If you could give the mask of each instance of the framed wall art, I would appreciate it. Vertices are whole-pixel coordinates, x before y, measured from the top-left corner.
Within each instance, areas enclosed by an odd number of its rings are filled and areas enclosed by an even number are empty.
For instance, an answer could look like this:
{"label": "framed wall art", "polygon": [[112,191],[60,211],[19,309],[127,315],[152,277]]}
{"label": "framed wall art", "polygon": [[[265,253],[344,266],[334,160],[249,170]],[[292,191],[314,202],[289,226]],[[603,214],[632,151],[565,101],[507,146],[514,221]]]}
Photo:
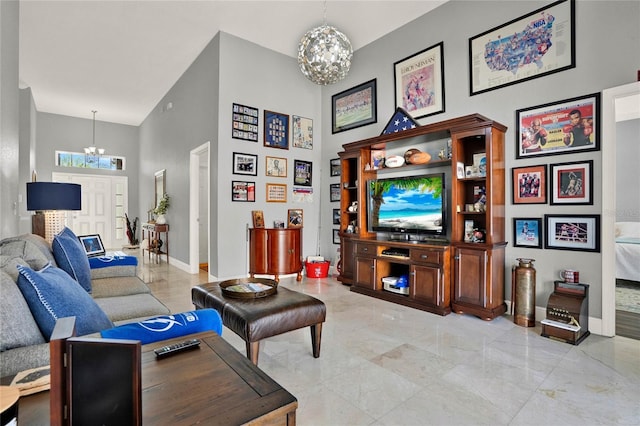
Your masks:
{"label": "framed wall art", "polygon": [[289,209],[288,212],[288,227],[291,228],[301,228],[303,225],[303,210],[301,209]]}
{"label": "framed wall art", "polygon": [[513,204],[547,204],[547,190],[546,165],[542,165],[512,168],[512,185],[513,191],[512,198]]}
{"label": "framed wall art", "polygon": [[266,202],[287,202],[287,185],[283,184],[267,183],[266,186]]}
{"label": "framed wall art", "polygon": [[256,210],[252,211],[252,217],[253,227],[256,228],[264,228],[265,226],[264,216],[263,211],[259,210]]}
{"label": "framed wall art", "polygon": [[469,60],[470,96],[575,67],[575,0],[560,0],[489,30],[469,39]]}
{"label": "framed wall art", "polygon": [[443,41],[419,52],[394,63],[394,80],[396,107],[400,107],[415,119],[445,112],[444,80]]}
{"label": "framed wall art", "polygon": [[289,115],[265,110],[264,113],[264,146],[268,147],[284,149],[289,149]]}
{"label": "framed wall art", "polygon": [[333,224],[336,225],[340,225],[341,221],[340,214],[340,209],[333,209],[332,212]]}
{"label": "framed wall art", "polygon": [[293,115],[292,120],[292,146],[297,148],[312,149],[313,147],[313,120],[311,119]]}
{"label": "framed wall art", "polygon": [[294,185],[301,186],[312,186],[312,162],[299,160],[294,160]]}
{"label": "framed wall art", "polygon": [[593,160],[575,162],[555,164],[550,164],[551,186],[551,205],[573,205],[578,204],[593,205],[593,177],[592,173],[593,167]]}
{"label": "framed wall art", "polygon": [[332,96],[332,134],[378,122],[377,121],[377,80],[373,79],[352,88],[339,93]]}
{"label": "framed wall art", "polygon": [[239,181],[232,181],[232,201],[237,202],[255,202],[255,182]]}
{"label": "framed wall art", "polygon": [[257,162],[258,156],[251,154],[233,152],[233,174],[246,175],[250,175],[257,176]]}
{"label": "framed wall art", "polygon": [[600,93],[593,94],[528,108],[517,110],[516,149],[516,158],[524,158],[543,155],[563,154],[587,151],[600,150],[600,122],[599,118],[600,110]]}
{"label": "framed wall art", "polygon": [[544,245],[545,249],[574,250],[596,252],[600,252],[600,215],[544,215],[546,236]]}
{"label": "framed wall art", "polygon": [[543,232],[542,223],[542,219],[538,218],[513,218],[513,235],[514,247],[542,248]]}
{"label": "framed wall art", "polygon": [[340,201],[340,184],[335,183],[337,184],[330,184],[330,202],[335,202]]}
{"label": "framed wall art", "polygon": [[330,162],[330,176],[340,176],[341,172],[341,165],[340,158],[335,158],[337,159],[331,159]]}
{"label": "framed wall art", "polygon": [[340,244],[340,237],[339,230],[337,229],[333,229],[333,244]]}
{"label": "framed wall art", "polygon": [[265,172],[266,176],[281,177],[287,177],[287,160],[286,158],[266,156],[266,167]]}
{"label": "framed wall art", "polygon": [[233,102],[232,121],[232,138],[246,140],[254,142],[258,142],[258,109],[251,107],[234,103]]}

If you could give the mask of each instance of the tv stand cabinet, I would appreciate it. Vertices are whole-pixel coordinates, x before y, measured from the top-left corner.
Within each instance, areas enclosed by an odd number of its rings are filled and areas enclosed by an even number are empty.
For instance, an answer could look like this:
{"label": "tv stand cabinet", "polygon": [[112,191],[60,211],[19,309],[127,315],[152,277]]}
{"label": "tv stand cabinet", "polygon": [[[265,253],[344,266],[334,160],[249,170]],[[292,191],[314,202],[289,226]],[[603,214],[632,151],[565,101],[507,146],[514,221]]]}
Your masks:
{"label": "tv stand cabinet", "polygon": [[[343,145],[344,151],[338,153],[341,161],[340,230],[342,267],[338,278],[344,285],[350,285],[352,291],[443,315],[451,312],[472,314],[488,321],[507,312],[504,301],[505,271],[505,181],[504,138],[507,127],[478,114],[470,115],[426,125],[401,132],[377,136]],[[445,174],[447,201],[447,241],[410,242],[381,240],[378,234],[367,229],[367,182],[387,174],[406,176],[422,174],[426,171]],[[404,156],[407,151],[414,148],[430,154],[432,159],[425,164],[387,168],[374,166],[379,158],[394,155]],[[407,273],[410,284],[408,295],[393,293],[385,290],[381,278]],[[381,252],[390,247],[403,247],[409,250],[409,258],[390,258]],[[482,230],[484,236],[479,240],[472,240],[467,230],[468,224],[473,229]],[[479,194],[484,194],[480,209],[475,209]],[[355,211],[348,208],[354,204],[359,207]],[[483,164],[476,172],[473,166]]]}

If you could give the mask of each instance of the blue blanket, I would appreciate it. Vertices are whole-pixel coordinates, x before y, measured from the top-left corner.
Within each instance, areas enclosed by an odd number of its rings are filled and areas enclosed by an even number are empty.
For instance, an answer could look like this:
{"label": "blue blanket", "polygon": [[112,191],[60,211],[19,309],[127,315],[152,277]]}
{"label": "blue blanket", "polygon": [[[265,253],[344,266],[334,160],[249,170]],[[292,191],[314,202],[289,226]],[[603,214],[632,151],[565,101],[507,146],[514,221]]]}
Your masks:
{"label": "blue blanket", "polygon": [[136,256],[100,256],[98,257],[93,257],[89,258],[90,269],[94,269],[115,266],[137,266],[138,262]]}

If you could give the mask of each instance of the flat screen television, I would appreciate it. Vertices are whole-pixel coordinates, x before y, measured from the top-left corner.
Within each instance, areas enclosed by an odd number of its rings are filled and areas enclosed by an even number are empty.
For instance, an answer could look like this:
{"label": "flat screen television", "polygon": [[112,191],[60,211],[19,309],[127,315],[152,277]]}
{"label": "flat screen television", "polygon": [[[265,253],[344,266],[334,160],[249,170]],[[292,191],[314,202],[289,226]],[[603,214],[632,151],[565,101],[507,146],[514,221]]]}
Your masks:
{"label": "flat screen television", "polygon": [[446,201],[445,178],[444,173],[438,173],[414,176],[382,178],[368,181],[367,186],[368,191],[367,200],[367,224],[369,232],[382,232],[408,234],[429,234],[438,236],[446,235]]}

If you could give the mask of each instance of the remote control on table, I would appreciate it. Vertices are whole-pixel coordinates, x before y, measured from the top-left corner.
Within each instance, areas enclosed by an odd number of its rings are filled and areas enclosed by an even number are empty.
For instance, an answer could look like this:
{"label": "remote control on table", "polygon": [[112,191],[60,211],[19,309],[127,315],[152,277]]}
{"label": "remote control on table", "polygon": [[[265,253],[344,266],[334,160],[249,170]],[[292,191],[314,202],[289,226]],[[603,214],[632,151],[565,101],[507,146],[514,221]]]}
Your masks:
{"label": "remote control on table", "polygon": [[200,339],[190,339],[178,343],[161,347],[154,350],[154,352],[157,358],[162,358],[184,351],[194,349],[199,347],[200,343]]}

